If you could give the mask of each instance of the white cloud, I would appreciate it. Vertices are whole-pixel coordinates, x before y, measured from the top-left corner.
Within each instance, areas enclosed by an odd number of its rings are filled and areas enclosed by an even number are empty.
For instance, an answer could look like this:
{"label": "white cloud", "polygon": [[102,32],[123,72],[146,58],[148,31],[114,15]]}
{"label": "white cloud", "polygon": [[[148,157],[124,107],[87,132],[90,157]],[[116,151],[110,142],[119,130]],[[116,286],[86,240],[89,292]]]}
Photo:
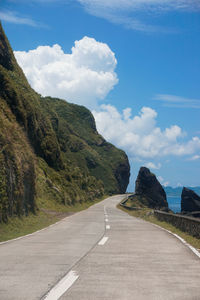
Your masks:
{"label": "white cloud", "polygon": [[117,61],[114,54],[108,46],[107,44],[98,42],[94,38],[84,37],[83,39],[76,41],[71,54],[66,54],[59,45],[47,46],[40,46],[36,49],[27,52],[23,51],[15,51],[14,53],[19,64],[22,68],[32,87],[38,92],[44,96],[49,96],[58,97],[74,103],[85,105],[90,108],[95,106],[99,100],[104,99],[106,96],[118,82],[117,74],[115,72]]}
{"label": "white cloud", "polygon": [[164,180],[162,176],[159,176],[157,177],[160,182],[163,182]]}
{"label": "white cloud", "polygon": [[[80,3],[88,13],[97,17],[103,18],[112,23],[121,25],[128,29],[136,30],[137,31],[150,32],[175,33],[177,32],[177,30],[160,26],[148,24],[144,23],[144,16],[153,17],[159,18],[158,16],[170,11],[175,12],[181,12],[200,11],[200,4],[199,0],[74,0]],[[34,3],[46,4],[53,3],[69,4],[73,0],[29,0],[27,4]],[[27,3],[27,0],[8,0],[14,2],[22,2]]]}
{"label": "white cloud", "polygon": [[33,20],[30,18],[20,16],[15,12],[5,10],[7,11],[0,11],[0,19],[3,21],[16,24],[27,25],[35,27],[36,27],[40,24],[38,24]]}
{"label": "white cloud", "polygon": [[199,160],[200,159],[200,155],[195,155],[190,158],[187,160],[194,161]]}
{"label": "white cloud", "polygon": [[123,111],[122,114],[113,106],[109,105],[101,105],[100,110],[94,110],[93,112],[96,122],[98,131],[109,141],[119,147],[125,150],[129,157],[135,160],[142,159],[158,159],[162,157],[171,155],[176,156],[195,155],[200,149],[200,140],[198,137],[194,137],[190,140],[185,142],[180,140],[186,136],[180,127],[176,125],[171,126],[163,130],[156,125],[156,119],[157,115],[156,111],[148,107],[143,107],[138,115],[132,117],[131,115],[130,108]]}
{"label": "white cloud", "polygon": [[87,12],[92,15],[105,19],[110,22],[114,24],[121,25],[127,29],[129,29],[144,32],[155,32],[159,31],[160,32],[174,32],[174,30],[169,29],[165,29],[159,26],[157,26],[146,24],[142,21],[133,17],[128,15],[123,9],[119,11],[117,10],[113,10],[112,8],[108,8],[92,6],[85,6]]}
{"label": "white cloud", "polygon": [[[156,26],[145,24],[142,19],[141,15],[154,15],[158,16],[158,14],[170,11],[182,11],[186,12],[191,11],[200,11],[200,4],[199,0],[122,0],[76,0],[82,4],[87,12],[95,16],[103,18],[111,22],[116,24],[120,24],[130,29],[141,31],[145,31],[150,32],[159,31],[168,32],[173,30],[166,29]],[[137,13],[137,17],[135,16]]]}
{"label": "white cloud", "polygon": [[125,120],[128,120],[131,116],[132,112],[131,108],[127,108],[123,110],[123,116]]}
{"label": "white cloud", "polygon": [[154,99],[155,100],[161,101],[165,107],[169,107],[176,108],[174,107],[181,108],[191,108],[200,109],[200,99],[197,99],[187,98],[179,96],[167,94],[159,94],[155,96]]}
{"label": "white cloud", "polygon": [[[197,0],[76,0],[79,2],[84,5],[91,5],[105,7],[123,9],[128,9],[132,8],[143,9],[148,6],[151,7],[155,6],[159,6],[159,10],[160,8],[161,10],[162,6],[175,9],[196,9],[200,7],[199,1]],[[40,2],[44,3],[55,2],[70,2],[70,0],[29,0],[29,2]],[[10,2],[25,2],[28,0],[7,0]]]}
{"label": "white cloud", "polygon": [[200,9],[200,4],[198,0],[122,0],[89,0],[77,0],[82,4],[88,6],[107,8],[123,10],[144,10],[148,9],[165,10],[195,10]]}
{"label": "white cloud", "polygon": [[[128,10],[129,9],[139,10],[143,10],[147,8],[151,9],[155,9],[156,6],[157,8],[158,9],[163,10],[163,9],[167,10],[171,9],[176,10],[195,10],[200,8],[199,0],[76,0],[83,5],[88,6],[107,8]],[[56,2],[67,3],[71,1],[72,0],[29,0],[30,3],[33,2],[47,3],[54,2],[58,3]],[[28,0],[7,0],[10,2],[25,2]]]}
{"label": "white cloud", "polygon": [[165,186],[169,186],[169,181],[165,181],[163,177],[162,176],[158,176],[157,178],[158,180],[162,185],[162,186],[167,187]]}
{"label": "white cloud", "polygon": [[7,1],[15,3],[15,2],[20,3],[27,3],[25,4],[38,3],[44,4],[48,3],[46,4],[51,3],[60,3],[58,2],[62,3],[64,2],[66,3],[72,0],[28,0],[30,1],[24,0],[7,0]]}
{"label": "white cloud", "polygon": [[157,169],[157,170],[161,168],[161,164],[159,162],[156,166],[156,164],[152,162],[148,162],[145,164],[145,168],[146,167],[150,169]]}

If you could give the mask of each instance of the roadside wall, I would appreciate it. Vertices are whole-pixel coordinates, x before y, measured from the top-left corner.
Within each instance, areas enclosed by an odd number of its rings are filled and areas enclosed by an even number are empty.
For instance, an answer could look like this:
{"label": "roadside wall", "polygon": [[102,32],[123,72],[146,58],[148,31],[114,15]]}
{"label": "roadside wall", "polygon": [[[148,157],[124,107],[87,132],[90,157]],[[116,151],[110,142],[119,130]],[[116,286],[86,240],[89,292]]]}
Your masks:
{"label": "roadside wall", "polygon": [[193,236],[200,239],[200,220],[195,219],[195,218],[178,215],[173,214],[159,211],[155,210],[154,213],[158,220],[167,222],[173,225],[183,231],[188,233]]}

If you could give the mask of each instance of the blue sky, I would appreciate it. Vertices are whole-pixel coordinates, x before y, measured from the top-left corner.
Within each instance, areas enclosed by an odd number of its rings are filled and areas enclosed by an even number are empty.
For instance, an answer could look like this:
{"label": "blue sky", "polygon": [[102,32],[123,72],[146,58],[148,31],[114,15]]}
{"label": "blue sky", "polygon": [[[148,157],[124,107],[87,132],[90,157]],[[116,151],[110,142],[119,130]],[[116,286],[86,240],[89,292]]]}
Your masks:
{"label": "blue sky", "polygon": [[132,176],[129,190],[132,190],[134,181],[140,166],[144,165],[149,167],[159,178],[162,184],[194,186],[200,185],[200,128],[199,124],[200,106],[200,2],[195,0],[81,0],[0,0],[0,18],[13,48],[17,59],[32,86],[43,95],[57,96],[72,102],[84,105],[91,109],[96,119],[98,131],[109,141],[126,151],[130,159]]}

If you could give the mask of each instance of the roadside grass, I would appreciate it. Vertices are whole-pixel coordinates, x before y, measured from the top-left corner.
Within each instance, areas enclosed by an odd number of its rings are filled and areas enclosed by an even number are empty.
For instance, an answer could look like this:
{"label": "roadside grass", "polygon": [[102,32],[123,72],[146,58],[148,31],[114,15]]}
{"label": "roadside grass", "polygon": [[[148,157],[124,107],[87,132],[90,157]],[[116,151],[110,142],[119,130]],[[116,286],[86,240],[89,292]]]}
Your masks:
{"label": "roadside grass", "polygon": [[37,215],[31,214],[29,216],[25,217],[20,217],[10,218],[6,224],[4,223],[0,224],[0,242],[5,241],[19,237],[25,235],[32,233],[36,231],[44,228],[58,221],[58,217],[49,214],[41,211],[41,212],[37,213]]}
{"label": "roadside grass", "polygon": [[104,195],[100,197],[95,199],[92,201],[77,202],[72,205],[68,205],[68,204],[65,205],[60,203],[56,201],[51,201],[46,198],[47,199],[37,199],[37,205],[39,209],[39,210],[46,211],[54,211],[58,213],[73,213],[78,212],[84,210],[97,203],[100,202],[109,197],[109,195]]}
{"label": "roadside grass", "polygon": [[77,212],[84,210],[110,196],[105,195],[100,198],[93,200],[95,201],[90,201],[82,203],[77,203],[72,206],[65,206],[55,202],[48,205],[44,209],[42,206],[42,199],[39,203],[40,210],[35,214],[29,214],[28,216],[18,217],[13,217],[8,220],[8,223],[0,223],[0,242],[1,242],[17,238],[25,235],[30,234],[38,230],[40,230],[50,225],[55,223],[60,220]]}
{"label": "roadside grass", "polygon": [[143,219],[144,220],[160,226],[161,227],[170,231],[178,235],[182,238],[189,244],[193,246],[195,248],[199,250],[200,248],[200,239],[198,239],[182,231],[169,223],[160,221],[153,215],[153,210],[149,208],[143,208],[139,210],[137,210],[131,211],[124,208],[118,204],[117,207],[123,211],[127,213],[131,216]]}
{"label": "roadside grass", "polygon": [[137,198],[134,194],[134,200],[133,202],[133,198],[130,198],[127,200],[125,205],[128,207],[142,208],[146,208],[145,207],[141,202],[140,200],[139,202],[138,196]]}

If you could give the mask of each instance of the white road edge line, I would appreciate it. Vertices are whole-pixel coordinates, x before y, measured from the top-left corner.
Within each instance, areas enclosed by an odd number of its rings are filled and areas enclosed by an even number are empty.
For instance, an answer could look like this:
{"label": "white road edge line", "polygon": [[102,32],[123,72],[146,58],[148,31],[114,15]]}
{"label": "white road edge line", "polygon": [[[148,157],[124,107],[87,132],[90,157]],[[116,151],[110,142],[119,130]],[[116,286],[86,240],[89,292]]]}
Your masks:
{"label": "white road edge line", "polygon": [[[62,222],[66,219],[67,219],[73,216],[73,215],[69,216],[68,216],[58,221],[57,222],[50,225],[39,230],[33,232],[29,234],[20,236],[16,238],[7,240],[2,242],[0,242],[0,245],[6,244],[12,242],[22,239],[27,237],[32,236],[43,231],[48,229],[49,228],[54,226]],[[77,215],[83,212],[81,211],[74,213]],[[104,211],[107,215],[105,205],[104,207]],[[99,204],[97,203],[98,204],[93,204],[95,205]],[[105,201],[107,199],[106,197]]]}
{"label": "white road edge line", "polygon": [[163,230],[164,231],[165,231],[174,236],[178,239],[186,246],[199,258],[200,258],[200,254],[198,250],[185,241],[184,239],[179,236],[180,235],[175,234],[169,230],[166,229],[158,225],[151,222],[145,221],[146,222],[147,222],[153,225],[154,226],[159,228]]}
{"label": "white road edge line", "polygon": [[56,225],[64,220],[63,218],[62,220],[61,220],[46,227],[39,230],[35,231],[32,233],[25,235],[12,239],[6,241],[0,242],[0,245],[6,244],[10,242],[16,241],[27,237],[32,236],[49,228],[54,226],[55,225]]}
{"label": "white road edge line", "polygon": [[196,249],[185,241],[185,240],[178,235],[160,226],[156,224],[152,224],[155,226],[165,231],[166,231],[177,238],[178,239],[186,246],[197,256],[198,256],[199,259],[200,257],[200,253],[196,250],[198,249]]}
{"label": "white road edge line", "polygon": [[173,235],[176,236],[181,242],[187,246],[200,258],[200,254],[194,247],[190,245],[182,238],[176,234]]}
{"label": "white road edge line", "polygon": [[[53,227],[69,218],[73,216],[73,215],[69,216],[68,216],[60,220],[55,223],[48,225],[48,226],[33,232],[29,234],[20,236],[16,238],[7,240],[2,242],[0,242],[0,245],[6,244],[12,242],[22,239],[27,237],[32,236],[36,234],[46,230],[50,228],[51,227]],[[75,213],[76,215],[82,212],[83,211],[80,211]]]}
{"label": "white road edge line", "polygon": [[110,229],[110,225],[106,225],[106,229]]}
{"label": "white road edge line", "polygon": [[58,282],[48,293],[43,299],[44,300],[57,300],[70,288],[79,277],[79,275],[74,271],[70,271],[67,275]]}
{"label": "white road edge line", "polygon": [[108,238],[109,237],[103,237],[98,244],[98,245],[102,245],[101,246],[105,244],[107,242]]}

